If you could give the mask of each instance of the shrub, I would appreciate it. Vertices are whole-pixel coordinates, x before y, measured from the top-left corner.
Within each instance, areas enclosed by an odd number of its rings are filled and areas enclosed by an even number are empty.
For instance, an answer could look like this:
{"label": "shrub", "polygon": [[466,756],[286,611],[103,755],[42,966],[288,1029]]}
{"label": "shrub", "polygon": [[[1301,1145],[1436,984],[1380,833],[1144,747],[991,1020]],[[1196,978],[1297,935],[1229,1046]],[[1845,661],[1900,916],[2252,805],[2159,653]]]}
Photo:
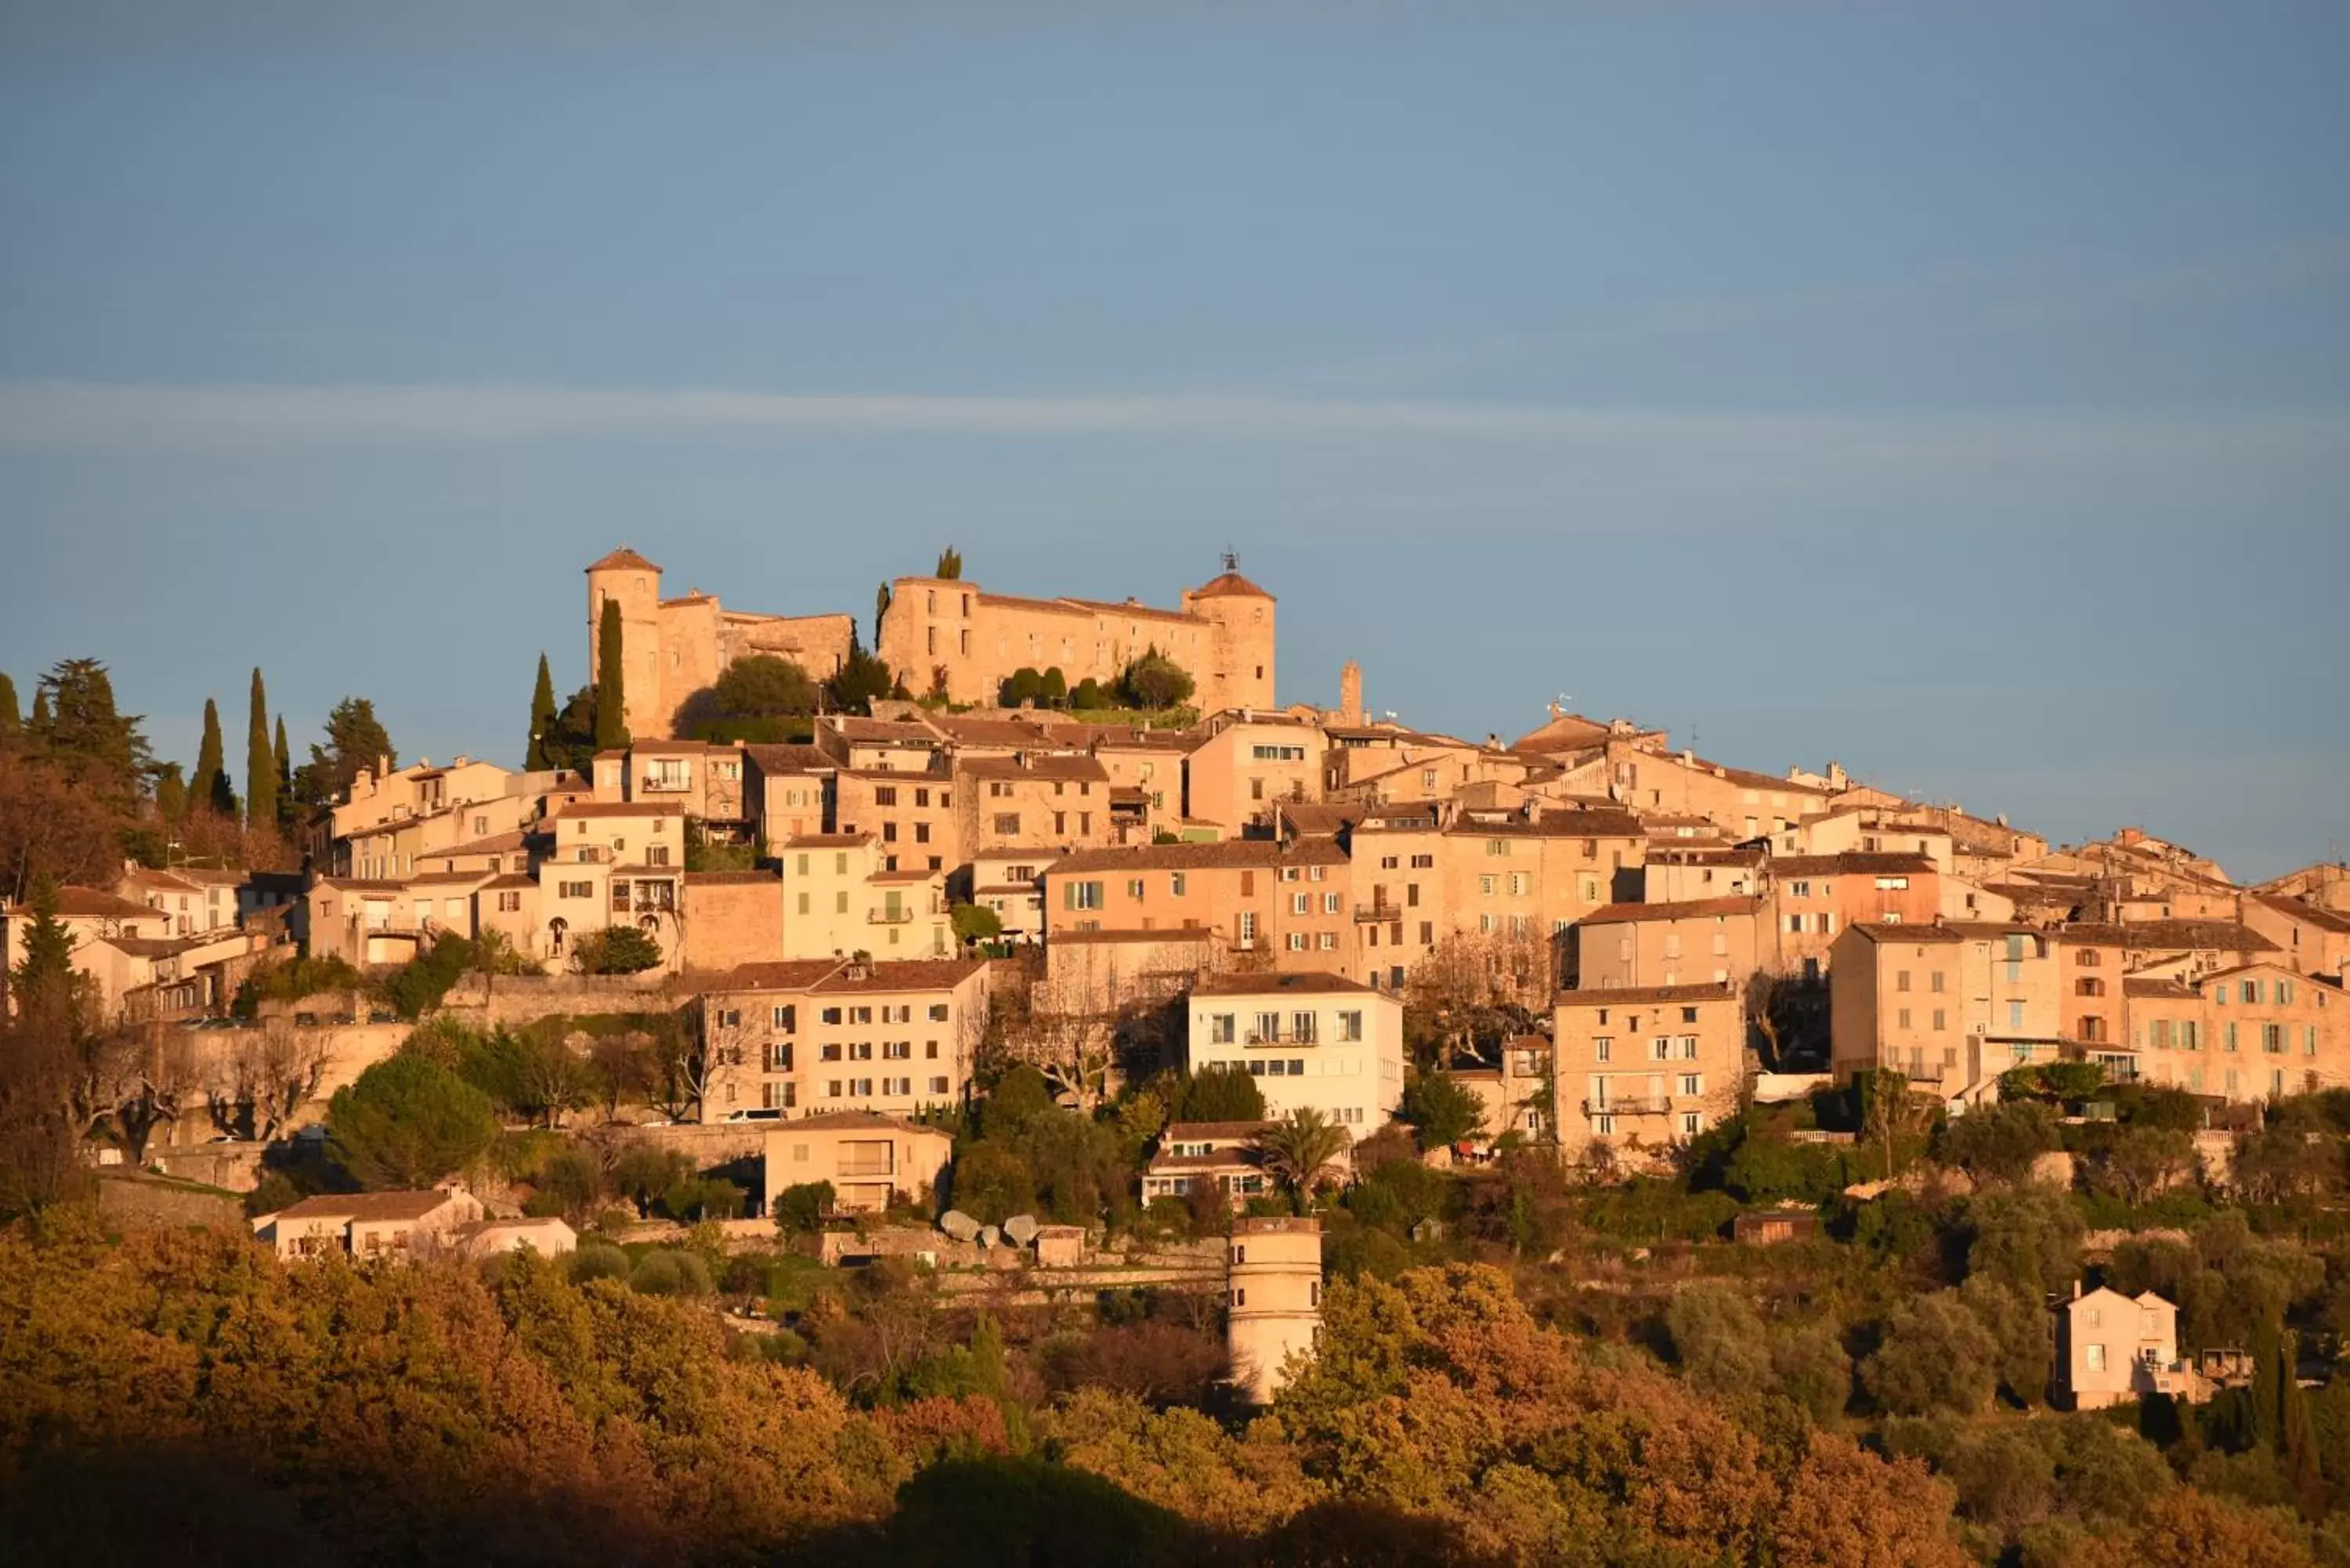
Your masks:
{"label": "shrub", "polygon": [[579,974],[626,975],[656,968],[661,961],[661,950],[653,936],[633,926],[611,925],[598,932],[588,932],[577,938],[573,944],[571,966]]}
{"label": "shrub", "polygon": [[1439,1071],[1421,1074],[1406,1091],[1400,1115],[1414,1127],[1420,1147],[1425,1149],[1450,1146],[1480,1135],[1483,1130],[1484,1107],[1482,1100],[1446,1072]]}
{"label": "shrub", "polygon": [[572,1252],[567,1262],[567,1272],[573,1283],[584,1283],[599,1279],[628,1279],[633,1266],[628,1253],[619,1247],[601,1242],[584,1242]]}
{"label": "shrub", "polygon": [[1712,1396],[1726,1397],[1769,1386],[1773,1364],[1761,1321],[1751,1302],[1732,1286],[1711,1282],[1676,1292],[1665,1315],[1676,1357],[1690,1385]]}
{"label": "shrub", "polygon": [[1033,1210],[1035,1201],[1035,1177],[1028,1162],[1009,1143],[983,1138],[959,1154],[951,1168],[950,1191],[953,1207],[985,1223],[997,1223],[1015,1214]]}
{"label": "shrub", "polygon": [[1999,1380],[2000,1345],[1954,1291],[1946,1290],[1906,1302],[1888,1319],[1882,1345],[1863,1366],[1863,1383],[1881,1406],[1895,1414],[1921,1415],[1938,1411],[1973,1416],[1989,1407]]}
{"label": "shrub", "polygon": [[664,1250],[647,1253],[628,1274],[629,1288],[640,1294],[661,1296],[700,1296],[711,1294],[713,1287],[709,1266],[697,1252],[674,1250]]}
{"label": "shrub", "polygon": [[1120,679],[1121,692],[1127,701],[1136,708],[1155,711],[1173,708],[1188,701],[1194,691],[1193,679],[1171,659],[1152,647],[1128,665]]}
{"label": "shrub", "polygon": [[827,1181],[794,1185],[778,1193],[772,1206],[772,1218],[778,1230],[787,1236],[816,1231],[823,1215],[832,1208],[836,1195],[832,1184]]}
{"label": "shrub", "polygon": [[567,1207],[560,1194],[543,1190],[532,1194],[523,1204],[523,1215],[533,1218],[561,1218],[566,1214]]}

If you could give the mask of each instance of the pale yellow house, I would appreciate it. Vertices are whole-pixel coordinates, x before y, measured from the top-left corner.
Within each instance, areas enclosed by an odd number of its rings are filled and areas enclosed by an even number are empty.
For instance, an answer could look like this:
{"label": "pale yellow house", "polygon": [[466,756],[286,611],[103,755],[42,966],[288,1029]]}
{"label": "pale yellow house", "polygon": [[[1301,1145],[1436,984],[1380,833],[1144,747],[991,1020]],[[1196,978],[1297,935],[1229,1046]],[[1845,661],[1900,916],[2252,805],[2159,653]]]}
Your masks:
{"label": "pale yellow house", "polygon": [[484,1219],[481,1202],[461,1188],[314,1196],[252,1221],[254,1235],[283,1258],[292,1259],[340,1251],[359,1259],[389,1258],[401,1261],[459,1249],[461,1231]]}
{"label": "pale yellow house", "polygon": [[764,1198],[771,1214],[777,1197],[792,1187],[830,1183],[835,1209],[854,1212],[879,1212],[896,1201],[931,1202],[939,1196],[941,1178],[951,1159],[953,1140],[947,1131],[871,1111],[848,1110],[803,1116],[774,1128],[766,1134],[764,1159]]}
{"label": "pale yellow house", "polygon": [[2175,1393],[2191,1381],[2191,1373],[2178,1355],[2175,1304],[2148,1291],[2132,1298],[2104,1286],[2083,1294],[2076,1281],[2073,1298],[2056,1308],[2056,1382],[2065,1402],[2077,1410],[2099,1409],[2150,1393]]}

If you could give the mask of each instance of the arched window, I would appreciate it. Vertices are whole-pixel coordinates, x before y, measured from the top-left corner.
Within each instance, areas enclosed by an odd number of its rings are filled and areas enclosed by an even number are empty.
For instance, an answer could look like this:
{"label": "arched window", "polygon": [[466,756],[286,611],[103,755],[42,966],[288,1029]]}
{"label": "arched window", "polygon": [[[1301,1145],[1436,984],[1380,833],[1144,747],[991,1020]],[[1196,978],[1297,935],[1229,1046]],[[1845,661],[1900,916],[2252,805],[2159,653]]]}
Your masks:
{"label": "arched window", "polygon": [[557,917],[550,920],[548,929],[550,952],[556,956],[561,956],[564,951],[568,922],[562,917]]}

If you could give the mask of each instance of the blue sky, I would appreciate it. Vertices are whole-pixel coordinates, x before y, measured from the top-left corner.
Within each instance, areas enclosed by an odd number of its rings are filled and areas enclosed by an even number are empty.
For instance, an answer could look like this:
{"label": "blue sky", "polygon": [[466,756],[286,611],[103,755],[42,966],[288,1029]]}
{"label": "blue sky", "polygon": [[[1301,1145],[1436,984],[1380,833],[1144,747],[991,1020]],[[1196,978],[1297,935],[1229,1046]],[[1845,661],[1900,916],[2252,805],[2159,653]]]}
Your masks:
{"label": "blue sky", "polygon": [[405,753],[514,753],[541,648],[566,691],[587,678],[581,565],[621,539],[743,608],[868,613],[874,585],[955,544],[987,587],[1170,600],[1230,545],[1282,602],[1284,697],[1330,701],[1342,659],[1360,659],[1372,707],[1467,734],[1523,732],[1558,692],[1586,712],[1633,714],[1747,766],[1824,763],[2075,838],[2140,821],[2254,877],[2350,847],[2350,711],[2341,607],[2350,572],[2350,10],[2325,5],[952,5],[160,3],[0,1],[0,660],[21,684],[60,656],[105,656],[166,754],[190,756],[207,693],[241,726],[246,671],[260,662],[299,737],[346,691],[373,696]]}

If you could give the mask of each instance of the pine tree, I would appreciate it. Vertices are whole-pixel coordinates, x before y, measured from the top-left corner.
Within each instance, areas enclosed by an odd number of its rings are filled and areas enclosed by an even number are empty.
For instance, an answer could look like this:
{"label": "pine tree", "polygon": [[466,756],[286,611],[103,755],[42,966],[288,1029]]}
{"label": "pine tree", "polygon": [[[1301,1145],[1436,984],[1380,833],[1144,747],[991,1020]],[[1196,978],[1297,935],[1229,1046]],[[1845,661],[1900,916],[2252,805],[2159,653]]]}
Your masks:
{"label": "pine tree", "polygon": [[198,756],[190,786],[190,803],[197,807],[233,815],[236,807],[234,792],[224,773],[223,739],[215,701],[208,697],[205,707],[203,733]]}
{"label": "pine tree", "polygon": [[276,780],[276,800],[277,805],[279,826],[290,825],[294,813],[293,782],[290,750],[282,711],[276,721],[273,746]]}
{"label": "pine tree", "polygon": [[596,744],[600,752],[624,748],[630,742],[625,715],[622,628],[618,602],[608,598],[603,607],[598,630],[598,658],[596,722]]}
{"label": "pine tree", "polygon": [[548,769],[547,745],[557,719],[557,711],[547,658],[543,651],[538,661],[536,681],[531,705],[529,736],[525,755],[525,770],[535,772]]}
{"label": "pine tree", "polygon": [[247,825],[250,829],[274,829],[278,820],[276,758],[272,747],[264,677],[258,666],[252,674],[246,766]]}
{"label": "pine tree", "polygon": [[69,782],[119,813],[128,815],[135,806],[152,759],[138,717],[119,712],[106,667],[95,659],[60,660],[43,679],[36,699],[34,727],[40,748],[65,774]]}
{"label": "pine tree", "polygon": [[45,875],[35,880],[26,900],[29,916],[23,928],[24,958],[9,975],[11,1002],[20,1016],[38,1028],[54,1029],[69,1023],[83,985],[71,962],[75,938],[58,917],[57,889],[53,880]]}
{"label": "pine tree", "polygon": [[16,687],[12,679],[4,671],[0,671],[0,752],[10,750],[21,742],[24,726]]}

